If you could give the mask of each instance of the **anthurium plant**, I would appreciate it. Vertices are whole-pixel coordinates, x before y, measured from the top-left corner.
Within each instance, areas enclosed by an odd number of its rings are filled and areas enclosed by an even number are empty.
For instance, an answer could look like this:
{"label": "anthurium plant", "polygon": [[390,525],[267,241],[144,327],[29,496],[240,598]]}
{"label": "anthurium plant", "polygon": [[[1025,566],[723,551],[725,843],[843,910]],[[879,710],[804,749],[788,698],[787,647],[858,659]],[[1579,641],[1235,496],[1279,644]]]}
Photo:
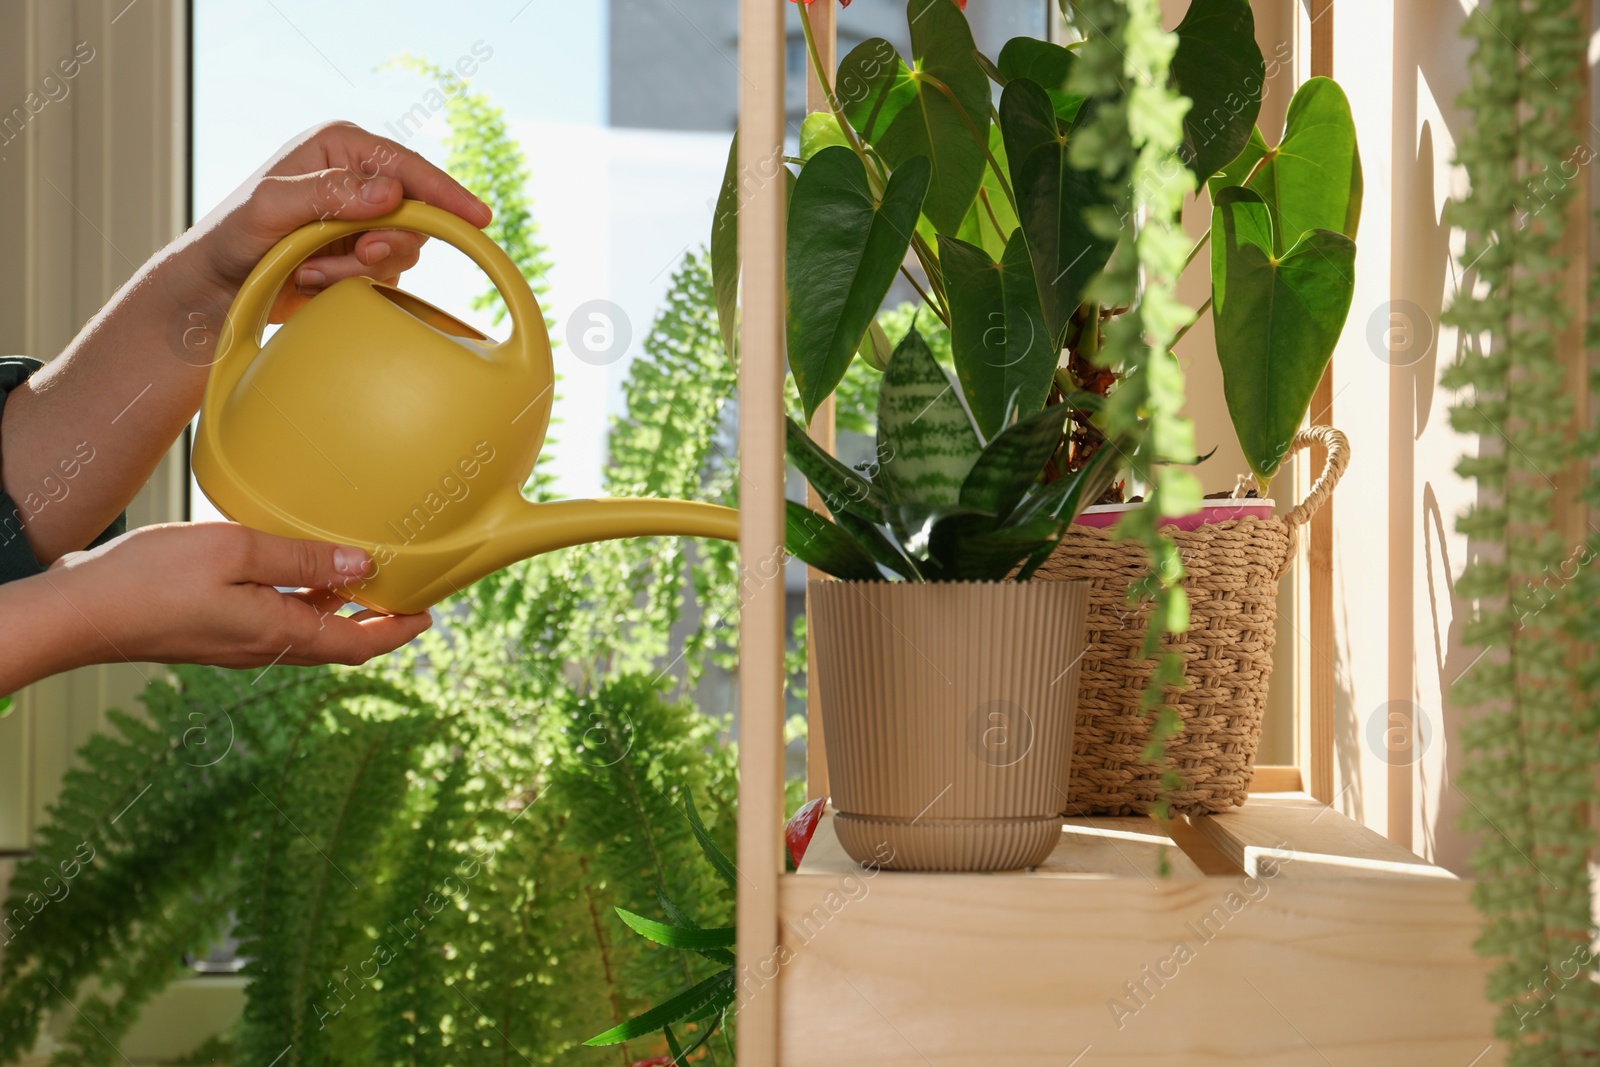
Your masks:
{"label": "anthurium plant", "polygon": [[[1068,523],[1106,488],[1116,471],[1115,449],[1105,449],[1080,469],[1046,484],[1041,472],[1059,446],[1069,405],[1050,405],[1019,420],[1001,419],[1003,426],[986,445],[949,380],[914,325],[891,355],[881,381],[877,414],[877,460],[860,471],[849,468],[821,449],[791,417],[787,430],[790,457],[821,496],[833,521],[798,503],[787,501],[786,543],[789,551],[805,562],[842,580],[879,581],[887,574],[909,581],[999,581],[1015,571],[1017,580],[1026,580],[1058,544]],[[1084,396],[1080,401],[1092,406],[1098,398]]]}
{"label": "anthurium plant", "polygon": [[[963,431],[945,445],[949,459],[979,454],[1019,425],[1057,424],[1056,448],[1033,472],[1048,481],[1083,470],[1107,444],[1105,426],[1125,424],[1074,398],[1138,405],[1115,397],[1130,368],[1104,354],[1104,341],[1129,308],[1106,303],[1099,280],[1116,256],[1133,257],[1131,220],[1119,218],[1111,188],[1131,180],[1124,168],[1094,166],[1095,114],[1108,98],[1082,93],[1083,40],[1067,46],[1023,36],[1009,41],[992,60],[979,51],[957,0],[908,0],[909,58],[881,37],[864,41],[826,72],[803,18],[812,66],[828,90],[829,110],[808,116],[789,166],[787,350],[800,412],[809,421],[859,354],[880,371],[891,345],[874,320],[897,274],[904,277],[951,334],[952,401],[965,415],[942,424]],[[1354,241],[1362,194],[1361,169],[1349,104],[1338,84],[1314,77],[1293,96],[1281,142],[1270,146],[1256,126],[1266,73],[1248,0],[1193,0],[1176,31],[1171,87],[1191,102],[1172,179],[1209,187],[1211,226],[1188,257],[1210,266],[1213,295],[1197,314],[1213,314],[1227,406],[1252,474],[1262,493],[1286,455],[1342,329],[1353,294]],[[711,251],[724,339],[733,346],[737,269],[736,213],[743,184],[732,154],[718,203]],[[1095,28],[1067,1],[1066,22],[1082,39]],[[927,507],[963,507],[953,479]],[[1066,408],[1046,421],[1029,421],[1054,406]]]}

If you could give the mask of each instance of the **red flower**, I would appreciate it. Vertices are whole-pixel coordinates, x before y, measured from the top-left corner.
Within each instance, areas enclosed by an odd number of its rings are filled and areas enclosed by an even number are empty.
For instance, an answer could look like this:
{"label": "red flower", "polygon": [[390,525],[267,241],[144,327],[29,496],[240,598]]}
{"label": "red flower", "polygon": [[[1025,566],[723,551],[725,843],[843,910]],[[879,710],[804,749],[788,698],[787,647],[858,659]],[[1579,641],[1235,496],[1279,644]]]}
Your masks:
{"label": "red flower", "polygon": [[670,1055],[663,1055],[643,1060],[639,1060],[634,1062],[630,1067],[671,1067],[675,1059]]}
{"label": "red flower", "polygon": [[786,846],[792,862],[798,867],[809,845],[824,808],[825,799],[819,798],[807,803],[798,809],[785,825]]}

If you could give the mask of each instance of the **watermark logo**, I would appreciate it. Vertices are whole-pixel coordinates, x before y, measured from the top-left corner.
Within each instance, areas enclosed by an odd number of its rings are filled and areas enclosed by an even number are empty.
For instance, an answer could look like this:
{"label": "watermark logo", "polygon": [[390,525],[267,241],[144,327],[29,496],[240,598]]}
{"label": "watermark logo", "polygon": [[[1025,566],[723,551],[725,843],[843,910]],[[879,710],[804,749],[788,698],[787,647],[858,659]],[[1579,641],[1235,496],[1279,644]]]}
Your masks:
{"label": "watermark logo", "polygon": [[1434,320],[1419,304],[1409,300],[1401,299],[1381,303],[1369,318],[1366,329],[1366,338],[1370,349],[1377,358],[1393,367],[1409,367],[1422,360],[1432,349],[1437,330]]}
{"label": "watermark logo", "polygon": [[1369,752],[1391,766],[1411,766],[1418,762],[1426,753],[1431,745],[1434,731],[1431,715],[1421,707],[1408,701],[1395,701],[1379,705],[1369,716],[1365,726],[1364,735]]}
{"label": "watermark logo", "polygon": [[968,722],[968,746],[979,760],[994,767],[1008,767],[1017,764],[1031,752],[1035,738],[1035,725],[1030,715],[1017,704],[1004,699],[985,702],[977,707]]}
{"label": "watermark logo", "polygon": [[594,299],[579,305],[567,319],[565,339],[568,348],[583,362],[596,366],[605,366],[616,362],[626,353],[632,338],[631,322],[625,311],[614,302],[603,299]]}

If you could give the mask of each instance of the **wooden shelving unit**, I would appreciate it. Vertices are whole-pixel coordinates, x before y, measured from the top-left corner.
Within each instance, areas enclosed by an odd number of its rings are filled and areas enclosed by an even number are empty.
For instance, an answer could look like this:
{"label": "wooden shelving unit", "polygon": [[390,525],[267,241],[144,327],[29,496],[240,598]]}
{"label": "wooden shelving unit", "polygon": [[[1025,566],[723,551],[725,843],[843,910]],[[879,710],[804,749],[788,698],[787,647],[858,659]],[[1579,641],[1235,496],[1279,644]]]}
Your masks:
{"label": "wooden shelving unit", "polygon": [[[783,699],[782,554],[783,445],[780,393],[784,370],[784,3],[741,0],[740,232],[743,284],[740,348],[742,557],[738,1055],[744,1067],[993,1067],[997,1065],[1205,1065],[1489,1067],[1502,1061],[1484,991],[1486,965],[1471,950],[1480,926],[1466,883],[1334,810],[1333,666],[1322,664],[1300,709],[1297,767],[1258,767],[1255,796],[1234,812],[1159,825],[1146,818],[1067,819],[1050,861],[1031,871],[989,875],[917,874],[864,870],[845,857],[825,817],[799,873],[783,874],[780,845]],[[1308,631],[1315,642],[1331,634],[1331,526],[1315,524],[1299,566],[1309,574]],[[1309,75],[1331,73],[1333,0],[1304,0],[1312,18]],[[827,795],[821,722],[812,714],[809,792]],[[800,8],[832,47],[833,5],[825,0]],[[1318,400],[1325,417],[1332,400],[1326,382]],[[824,441],[832,434],[825,419],[811,431]],[[814,109],[823,103],[815,84],[807,98]]]}

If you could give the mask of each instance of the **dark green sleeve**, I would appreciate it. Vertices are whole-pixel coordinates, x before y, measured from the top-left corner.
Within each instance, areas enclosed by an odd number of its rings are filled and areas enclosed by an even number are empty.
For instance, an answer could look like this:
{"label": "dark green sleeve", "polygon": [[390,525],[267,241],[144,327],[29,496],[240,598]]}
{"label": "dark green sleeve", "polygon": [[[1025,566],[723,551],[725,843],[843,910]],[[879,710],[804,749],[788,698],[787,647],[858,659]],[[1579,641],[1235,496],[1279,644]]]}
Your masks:
{"label": "dark green sleeve", "polygon": [[[23,530],[23,518],[14,500],[4,489],[0,487],[0,583],[7,582],[40,573],[45,569],[35,558]],[[0,418],[3,418],[4,404],[8,394],[43,365],[38,361],[27,357],[8,356],[0,358]],[[126,531],[126,517],[123,513],[87,547],[94,547]]]}

